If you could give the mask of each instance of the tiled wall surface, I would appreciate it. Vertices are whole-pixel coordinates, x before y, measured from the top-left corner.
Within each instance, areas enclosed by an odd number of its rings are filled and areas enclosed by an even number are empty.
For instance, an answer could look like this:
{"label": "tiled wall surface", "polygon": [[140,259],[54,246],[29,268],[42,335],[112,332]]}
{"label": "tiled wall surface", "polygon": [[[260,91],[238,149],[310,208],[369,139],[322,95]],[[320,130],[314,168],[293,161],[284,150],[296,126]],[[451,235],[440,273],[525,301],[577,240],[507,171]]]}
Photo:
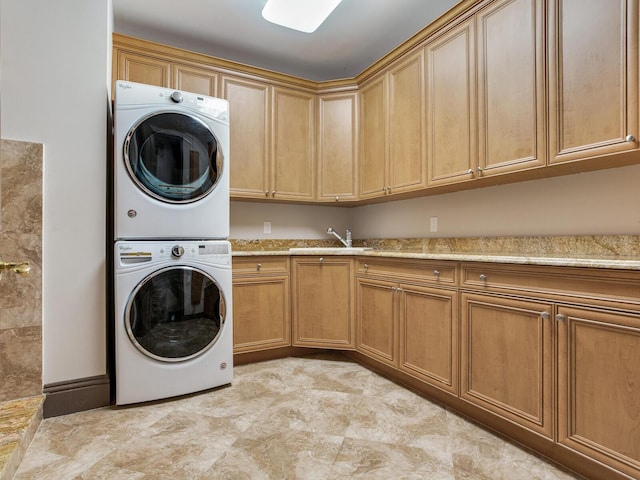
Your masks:
{"label": "tiled wall surface", "polygon": [[8,140],[0,140],[0,261],[30,261],[31,270],[28,276],[22,277],[12,272],[4,272],[0,281],[0,402],[35,395],[42,394],[42,192],[43,145],[39,144]]}

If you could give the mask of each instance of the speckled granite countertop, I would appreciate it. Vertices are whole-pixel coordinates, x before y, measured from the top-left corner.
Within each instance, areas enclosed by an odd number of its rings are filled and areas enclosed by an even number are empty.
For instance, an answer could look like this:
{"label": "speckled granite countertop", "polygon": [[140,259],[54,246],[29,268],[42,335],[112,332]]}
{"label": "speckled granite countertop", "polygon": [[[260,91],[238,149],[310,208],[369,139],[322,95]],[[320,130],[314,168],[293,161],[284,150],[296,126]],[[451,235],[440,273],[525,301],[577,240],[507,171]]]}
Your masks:
{"label": "speckled granite countertop", "polygon": [[[632,235],[617,236],[537,237],[520,237],[421,239],[390,239],[354,240],[354,246],[373,248],[357,254],[361,256],[418,259],[519,264],[640,270],[640,236]],[[247,256],[292,255],[288,248],[313,247],[315,251],[305,252],[296,252],[295,255],[353,255],[353,253],[344,252],[334,249],[340,245],[331,241],[315,240],[232,240],[233,256]]]}

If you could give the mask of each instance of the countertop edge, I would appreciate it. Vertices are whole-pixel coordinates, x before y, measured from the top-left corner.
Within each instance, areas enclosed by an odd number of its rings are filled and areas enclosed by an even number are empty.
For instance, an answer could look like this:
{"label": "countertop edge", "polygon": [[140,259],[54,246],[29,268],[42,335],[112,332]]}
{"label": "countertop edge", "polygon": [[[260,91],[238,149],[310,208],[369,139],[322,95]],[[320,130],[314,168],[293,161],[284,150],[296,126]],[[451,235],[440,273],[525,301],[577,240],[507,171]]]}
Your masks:
{"label": "countertop edge", "polygon": [[334,250],[322,251],[317,249],[310,253],[299,252],[293,253],[287,250],[257,251],[233,251],[233,257],[267,256],[348,256],[417,259],[448,261],[471,262],[504,263],[530,265],[599,268],[633,270],[640,270],[640,259],[593,258],[577,257],[553,257],[521,255],[470,254],[466,253],[430,253],[387,251],[366,251],[358,254],[348,253],[343,253]]}

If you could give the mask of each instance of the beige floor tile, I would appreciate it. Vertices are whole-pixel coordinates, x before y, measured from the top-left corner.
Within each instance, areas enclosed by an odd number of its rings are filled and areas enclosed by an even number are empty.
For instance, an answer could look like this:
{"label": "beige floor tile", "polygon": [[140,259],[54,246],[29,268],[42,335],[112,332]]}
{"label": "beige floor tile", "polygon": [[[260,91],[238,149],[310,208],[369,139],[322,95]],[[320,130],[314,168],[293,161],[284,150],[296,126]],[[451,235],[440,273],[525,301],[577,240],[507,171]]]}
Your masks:
{"label": "beige floor tile", "polygon": [[576,478],[449,411],[337,354],[326,352],[307,357],[289,358],[235,367],[233,385],[197,394],[134,406],[105,408],[43,420],[14,480],[120,480],[261,480],[336,480],[341,479],[472,480],[572,480]]}

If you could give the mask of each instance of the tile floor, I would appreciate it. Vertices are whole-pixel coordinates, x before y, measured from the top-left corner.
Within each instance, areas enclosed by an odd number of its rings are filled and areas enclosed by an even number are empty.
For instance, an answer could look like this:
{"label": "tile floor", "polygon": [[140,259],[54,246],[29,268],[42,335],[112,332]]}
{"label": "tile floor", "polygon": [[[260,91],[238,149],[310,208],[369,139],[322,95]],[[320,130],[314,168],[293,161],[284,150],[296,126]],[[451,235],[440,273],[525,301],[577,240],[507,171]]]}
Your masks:
{"label": "tile floor", "polygon": [[172,400],[127,407],[110,407],[44,420],[18,469],[15,480],[54,480],[84,479],[91,480],[274,479],[328,480],[347,479],[427,479],[431,480],[480,479],[573,480],[577,478],[470,423],[451,412],[337,354],[325,353],[307,357],[289,358],[235,367],[233,386]]}

